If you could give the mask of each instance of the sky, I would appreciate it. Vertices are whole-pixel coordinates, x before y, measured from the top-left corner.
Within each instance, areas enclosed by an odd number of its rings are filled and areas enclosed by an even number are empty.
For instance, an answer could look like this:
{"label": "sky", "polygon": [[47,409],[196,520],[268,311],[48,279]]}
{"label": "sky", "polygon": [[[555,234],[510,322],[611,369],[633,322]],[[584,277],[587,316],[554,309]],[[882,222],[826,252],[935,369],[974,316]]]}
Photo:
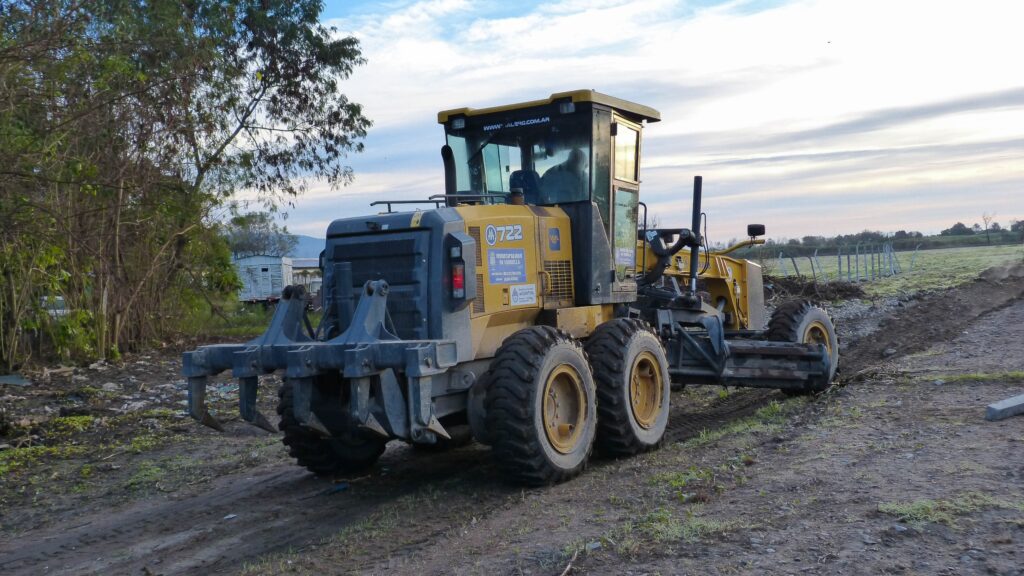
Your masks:
{"label": "sky", "polygon": [[742,237],[747,223],[764,223],[771,238],[907,229],[933,233],[961,220],[969,226],[989,212],[1003,227],[1024,214],[1024,2],[875,0],[740,1],[614,0],[529,2],[446,0],[371,2],[326,0],[323,22],[359,39],[368,62],[343,83],[343,91],[374,121],[362,152],[345,161],[356,171],[353,183],[338,190],[315,182],[287,213],[289,231],[322,238],[331,219],[373,213],[372,200],[424,198],[444,191],[440,149],[445,142],[437,111],[465,106],[484,107],[540,98],[571,89],[592,89],[656,108],[663,120],[645,127],[640,194],[662,226],[685,226],[690,219],[692,176],[704,176],[704,206],[712,242]]}

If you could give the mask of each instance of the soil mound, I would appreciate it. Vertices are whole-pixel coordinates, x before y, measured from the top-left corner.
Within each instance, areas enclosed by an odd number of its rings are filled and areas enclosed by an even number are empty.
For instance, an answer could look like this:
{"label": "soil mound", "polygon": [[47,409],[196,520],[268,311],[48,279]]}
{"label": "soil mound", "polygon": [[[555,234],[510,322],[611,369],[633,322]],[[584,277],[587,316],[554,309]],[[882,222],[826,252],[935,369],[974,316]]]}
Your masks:
{"label": "soil mound", "polygon": [[841,366],[847,377],[875,364],[884,359],[894,358],[925,350],[935,343],[950,340],[981,315],[1001,309],[1024,297],[1024,262],[1013,265],[988,269],[972,282],[952,288],[927,294],[901,311],[885,318],[871,338],[863,338],[845,352]]}
{"label": "soil mound", "polygon": [[767,276],[764,280],[766,295],[769,300],[800,298],[808,298],[820,301],[831,301],[851,299],[865,297],[864,293],[859,285],[842,281],[832,282],[825,284],[801,277],[783,277]]}

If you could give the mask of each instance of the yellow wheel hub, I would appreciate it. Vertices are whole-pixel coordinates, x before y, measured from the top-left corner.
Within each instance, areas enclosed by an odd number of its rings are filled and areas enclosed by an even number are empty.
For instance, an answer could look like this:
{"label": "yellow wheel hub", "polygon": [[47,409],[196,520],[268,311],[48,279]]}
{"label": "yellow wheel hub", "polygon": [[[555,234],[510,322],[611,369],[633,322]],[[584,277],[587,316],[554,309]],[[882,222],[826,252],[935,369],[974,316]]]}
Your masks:
{"label": "yellow wheel hub", "polygon": [[834,357],[833,356],[832,344],[829,337],[829,333],[825,325],[819,321],[814,321],[807,326],[803,338],[803,342],[824,345],[830,358]]}
{"label": "yellow wheel hub", "polygon": [[643,352],[636,357],[630,371],[630,384],[629,389],[631,410],[637,423],[645,429],[651,428],[655,423],[662,409],[663,387],[662,371],[659,369],[658,362],[655,356],[649,352]]}
{"label": "yellow wheel hub", "polygon": [[542,419],[545,432],[552,447],[562,454],[567,454],[575,448],[583,432],[587,415],[587,401],[582,377],[575,368],[567,364],[562,364],[552,371],[544,385],[543,394],[543,410]]}

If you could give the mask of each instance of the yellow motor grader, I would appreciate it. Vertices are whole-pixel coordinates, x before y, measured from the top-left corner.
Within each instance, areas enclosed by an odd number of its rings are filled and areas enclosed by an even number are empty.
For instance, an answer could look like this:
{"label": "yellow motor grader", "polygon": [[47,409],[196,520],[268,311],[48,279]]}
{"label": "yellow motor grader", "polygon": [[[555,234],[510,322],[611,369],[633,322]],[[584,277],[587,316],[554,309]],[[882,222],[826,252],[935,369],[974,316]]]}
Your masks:
{"label": "yellow motor grader", "polygon": [[826,389],[836,372],[838,349],[834,328],[826,312],[804,300],[783,304],[767,320],[759,265],[727,256],[735,248],[763,242],[764,225],[748,226],[749,240],[722,252],[709,251],[701,233],[701,177],[694,180],[691,228],[646,228],[646,209],[639,196],[641,137],[644,127],[661,119],[654,109],[589,90],[578,90],[535,101],[484,109],[460,108],[439,113],[447,141],[442,150],[446,191],[424,200],[380,201],[386,212],[332,222],[321,258],[324,315],[315,329],[306,317],[306,295],[301,287],[286,287],[267,333],[248,343],[205,346],[183,355],[192,417],[217,429],[222,425],[206,409],[207,377],[229,369],[238,380],[242,419],[272,431],[275,427],[255,408],[260,374],[282,373],[278,427],[297,462],[318,474],[346,474],[373,464],[392,439],[437,449],[470,437],[491,447],[499,467],[513,480],[532,485],[563,481],[581,472],[594,449],[612,456],[631,455],[657,447],[669,420],[671,385],[706,384],[774,388],[798,395]]}

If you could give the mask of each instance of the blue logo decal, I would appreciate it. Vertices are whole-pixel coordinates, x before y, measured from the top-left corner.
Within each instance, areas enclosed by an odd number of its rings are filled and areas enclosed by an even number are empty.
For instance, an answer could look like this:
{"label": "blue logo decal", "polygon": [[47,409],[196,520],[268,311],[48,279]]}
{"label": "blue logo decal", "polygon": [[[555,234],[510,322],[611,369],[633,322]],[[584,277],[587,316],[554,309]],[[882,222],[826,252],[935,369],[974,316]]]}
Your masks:
{"label": "blue logo decal", "polygon": [[549,250],[556,251],[560,250],[560,228],[549,228],[548,230]]}

